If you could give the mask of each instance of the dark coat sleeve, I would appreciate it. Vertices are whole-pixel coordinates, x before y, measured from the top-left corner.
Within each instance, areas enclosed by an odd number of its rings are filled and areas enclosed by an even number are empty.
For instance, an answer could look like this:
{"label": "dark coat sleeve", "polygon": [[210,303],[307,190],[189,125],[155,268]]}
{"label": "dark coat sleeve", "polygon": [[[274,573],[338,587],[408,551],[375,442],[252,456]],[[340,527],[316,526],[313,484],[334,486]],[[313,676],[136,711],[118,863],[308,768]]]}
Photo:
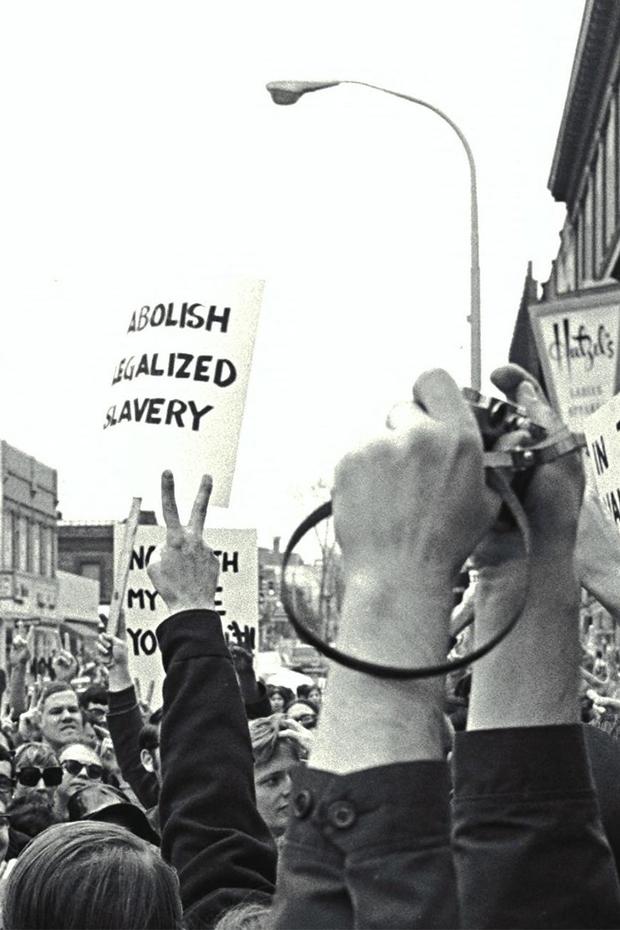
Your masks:
{"label": "dark coat sleeve", "polygon": [[258,698],[254,701],[245,703],[245,707],[248,720],[253,720],[269,716],[273,713],[265,686],[262,682],[258,682]]}
{"label": "dark coat sleeve", "polygon": [[449,786],[447,766],[440,761],[392,764],[342,776],[301,767],[294,773],[293,815],[286,834],[278,876],[278,887],[275,904],[275,928],[301,930],[312,928],[454,928],[458,926],[456,883],[450,844]]}
{"label": "dark coat sleeve", "polygon": [[145,770],[140,761],[139,738],[143,723],[142,715],[138,706],[134,687],[131,686],[119,692],[108,692],[108,706],[107,723],[118,763],[123,776],[142,805],[147,809],[158,805],[159,787],[156,775]]}
{"label": "dark coat sleeve", "polygon": [[613,856],[603,830],[581,726],[561,726],[472,731],[457,734],[454,755],[455,785],[453,839],[463,926],[474,928],[603,928],[620,926],[620,896]]}
{"label": "dark coat sleeve", "polygon": [[162,831],[162,855],[178,872],[186,922],[190,926],[209,926],[223,910],[248,899],[269,905],[275,884],[276,852],[270,833],[256,809],[252,754],[246,715],[232,661],[224,640],[217,612],[197,610],[177,613],[160,625],[157,631],[165,672],[161,749],[163,780],[159,806]]}

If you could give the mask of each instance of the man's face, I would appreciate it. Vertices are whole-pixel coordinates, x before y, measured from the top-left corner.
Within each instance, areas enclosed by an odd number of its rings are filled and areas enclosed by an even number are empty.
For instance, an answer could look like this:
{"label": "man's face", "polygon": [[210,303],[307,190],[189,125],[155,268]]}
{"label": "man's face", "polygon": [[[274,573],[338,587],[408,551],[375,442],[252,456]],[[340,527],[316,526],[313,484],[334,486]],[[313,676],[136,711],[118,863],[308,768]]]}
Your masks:
{"label": "man's face", "polygon": [[104,769],[98,755],[90,747],[78,744],[74,744],[66,747],[61,753],[59,759],[63,772],[62,786],[64,795],[69,798],[77,791],[91,784],[101,782]]}
{"label": "man's face", "polygon": [[41,714],[41,733],[44,740],[52,747],[56,748],[73,743],[82,736],[82,722],[77,697],[73,691],[69,690],[52,694],[45,700]]}
{"label": "man's face", "polygon": [[257,805],[258,810],[274,837],[280,836],[284,833],[288,820],[289,803],[291,787],[290,771],[297,765],[298,761],[292,749],[287,743],[280,741],[273,757],[268,763],[255,766],[254,775]]}

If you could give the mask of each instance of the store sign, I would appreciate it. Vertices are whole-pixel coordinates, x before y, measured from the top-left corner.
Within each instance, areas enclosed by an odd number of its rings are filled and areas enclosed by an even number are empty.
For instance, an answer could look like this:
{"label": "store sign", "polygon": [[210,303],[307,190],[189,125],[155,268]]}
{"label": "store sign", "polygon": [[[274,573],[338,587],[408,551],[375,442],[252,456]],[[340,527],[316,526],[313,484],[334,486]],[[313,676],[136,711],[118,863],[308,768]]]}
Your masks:
{"label": "store sign", "polygon": [[565,423],[574,431],[583,431],[586,419],[608,401],[618,391],[620,327],[620,292],[594,293],[564,298],[547,303],[530,306],[529,310],[538,352],[551,400]]}

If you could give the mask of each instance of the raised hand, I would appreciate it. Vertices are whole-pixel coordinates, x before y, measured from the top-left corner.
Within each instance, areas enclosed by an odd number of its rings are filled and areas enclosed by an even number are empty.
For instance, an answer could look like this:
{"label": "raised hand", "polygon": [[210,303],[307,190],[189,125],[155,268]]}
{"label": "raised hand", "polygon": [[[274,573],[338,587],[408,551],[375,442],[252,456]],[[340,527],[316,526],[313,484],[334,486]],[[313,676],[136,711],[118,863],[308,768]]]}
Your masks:
{"label": "raised hand", "polygon": [[163,471],[161,484],[163,517],[167,528],[165,544],[156,550],[148,566],[149,578],[171,612],[198,609],[214,609],[215,595],[219,573],[219,562],[213,552],[203,541],[204,525],[213,482],[209,475],[204,475],[192,508],[189,522],[185,527],[181,524],[176,503],[173,474],[169,471]]}
{"label": "raised hand", "polygon": [[10,667],[15,667],[20,664],[26,666],[31,658],[30,650],[26,639],[20,635],[16,635],[12,641],[10,653]]}
{"label": "raised hand", "polygon": [[[346,582],[349,591],[348,606],[341,621],[340,641],[359,654],[363,643],[366,655],[402,666],[405,655],[416,656],[420,665],[444,659],[453,580],[468,555],[492,524],[499,509],[499,498],[485,484],[482,439],[474,418],[453,379],[444,371],[437,370],[424,373],[415,383],[412,402],[384,435],[345,457],[337,468],[333,496],[333,510],[336,533],[342,549]],[[409,609],[396,610],[399,621],[387,629],[377,620],[383,615],[386,598],[404,604],[406,598],[417,606],[413,618]],[[369,626],[361,627],[360,612],[350,598],[353,591],[366,602],[374,600],[374,609],[368,610]],[[420,617],[428,615],[429,624],[423,624]]]}
{"label": "raised hand", "polygon": [[77,661],[71,653],[65,649],[61,649],[52,659],[52,667],[56,680],[60,681],[69,682],[76,677],[78,669]]}
{"label": "raised hand", "polygon": [[99,633],[97,640],[97,650],[100,662],[108,669],[108,690],[114,692],[119,691],[131,686],[131,677],[129,671],[128,646],[127,642],[125,620],[125,613],[121,609],[116,637],[104,632]]}
{"label": "raised hand", "polygon": [[[564,724],[579,721],[578,695],[580,649],[578,631],[579,588],[574,568],[575,544],[584,483],[580,453],[574,452],[535,468],[521,498],[531,533],[531,555],[528,564],[519,531],[497,526],[476,550],[474,560],[479,571],[475,605],[476,645],[486,642],[522,604],[527,568],[529,577],[528,596],[515,630],[475,666],[467,728],[478,729]],[[565,429],[548,403],[538,383],[525,371],[514,364],[497,369],[491,376],[493,383],[523,408],[530,419],[546,428],[550,436]],[[501,437],[505,448],[519,439],[517,433]]]}
{"label": "raised hand", "polygon": [[29,690],[27,707],[26,711],[19,716],[18,727],[18,734],[23,741],[36,741],[40,739],[41,713],[36,700],[37,696],[34,688]]}

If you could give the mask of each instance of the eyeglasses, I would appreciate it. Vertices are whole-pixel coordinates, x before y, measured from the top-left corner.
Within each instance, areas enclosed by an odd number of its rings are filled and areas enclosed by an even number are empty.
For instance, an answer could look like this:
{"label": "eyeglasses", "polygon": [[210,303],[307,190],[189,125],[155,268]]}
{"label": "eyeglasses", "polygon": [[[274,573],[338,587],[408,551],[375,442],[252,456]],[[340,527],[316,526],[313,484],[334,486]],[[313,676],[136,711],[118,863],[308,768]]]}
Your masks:
{"label": "eyeglasses", "polygon": [[65,771],[72,776],[80,775],[82,771],[86,772],[89,779],[96,780],[101,779],[104,772],[104,768],[97,764],[87,764],[81,763],[76,760],[67,759],[63,761],[61,764]]}
{"label": "eyeglasses", "polygon": [[42,778],[46,787],[54,787],[60,785],[62,778],[62,769],[59,767],[50,767],[43,769],[33,766],[26,766],[16,771],[16,778],[18,783],[26,787],[35,787]]}

